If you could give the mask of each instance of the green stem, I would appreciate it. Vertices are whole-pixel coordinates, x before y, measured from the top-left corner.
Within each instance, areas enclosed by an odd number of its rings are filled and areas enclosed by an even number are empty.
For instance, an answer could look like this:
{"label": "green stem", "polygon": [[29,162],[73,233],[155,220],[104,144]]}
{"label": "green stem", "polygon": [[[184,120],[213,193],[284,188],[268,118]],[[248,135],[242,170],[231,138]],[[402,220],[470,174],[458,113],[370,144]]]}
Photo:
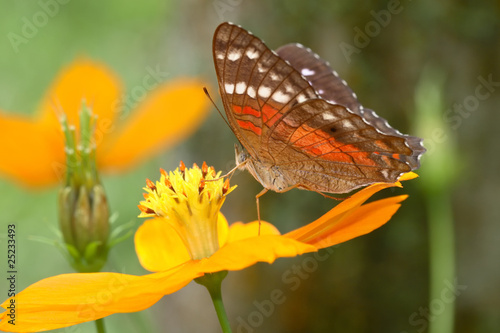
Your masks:
{"label": "green stem", "polygon": [[[452,333],[454,329],[455,303],[456,288],[455,283],[455,274],[454,231],[450,196],[442,192],[432,195],[428,195],[429,232],[430,272],[430,301],[429,306],[430,312],[429,333]],[[454,295],[450,298],[448,295]]]}
{"label": "green stem", "polygon": [[95,320],[96,329],[97,333],[104,333],[106,332],[104,324],[104,318],[100,318],[100,319]]}
{"label": "green stem", "polygon": [[202,277],[195,279],[196,282],[204,286],[208,289],[222,329],[223,333],[230,333],[232,332],[222,299],[221,287],[222,281],[225,277],[227,275],[227,271],[223,271],[211,274],[207,273]]}
{"label": "green stem", "polygon": [[230,325],[227,316],[224,305],[223,304],[221,293],[221,286],[219,285],[220,286],[216,289],[209,289],[210,294],[222,329],[225,333],[227,332],[230,333],[231,331]]}

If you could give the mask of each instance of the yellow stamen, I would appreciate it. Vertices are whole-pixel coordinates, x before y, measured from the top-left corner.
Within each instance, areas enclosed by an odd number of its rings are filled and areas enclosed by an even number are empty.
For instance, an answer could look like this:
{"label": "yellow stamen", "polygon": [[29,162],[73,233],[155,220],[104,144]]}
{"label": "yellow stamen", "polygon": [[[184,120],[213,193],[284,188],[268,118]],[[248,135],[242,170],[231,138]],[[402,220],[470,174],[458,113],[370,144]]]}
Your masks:
{"label": "yellow stamen", "polygon": [[177,232],[185,244],[192,259],[200,259],[208,257],[217,251],[219,247],[217,232],[217,223],[218,213],[226,197],[236,186],[230,187],[229,180],[220,179],[212,181],[220,176],[220,172],[216,173],[213,167],[207,167],[205,162],[201,170],[195,163],[192,168],[186,168],[182,161],[179,168],[170,173],[161,172],[161,179],[155,183],[147,181],[145,200],[141,202],[139,207],[141,211],[140,217],[158,216],[164,219],[165,223],[170,223]]}

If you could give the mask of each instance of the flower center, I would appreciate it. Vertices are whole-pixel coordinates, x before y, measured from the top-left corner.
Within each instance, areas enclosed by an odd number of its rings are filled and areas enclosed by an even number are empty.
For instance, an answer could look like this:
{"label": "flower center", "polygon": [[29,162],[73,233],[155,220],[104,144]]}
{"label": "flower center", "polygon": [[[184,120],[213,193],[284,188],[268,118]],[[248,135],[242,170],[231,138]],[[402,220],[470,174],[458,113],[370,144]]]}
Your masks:
{"label": "flower center", "polygon": [[139,207],[141,211],[140,217],[148,217],[157,216],[162,218],[174,228],[184,243],[192,259],[202,259],[210,256],[219,249],[217,226],[218,213],[226,197],[235,187],[229,187],[229,181],[219,177],[221,172],[216,173],[213,167],[208,167],[204,161],[201,169],[194,163],[192,168],[186,168],[181,160],[180,167],[173,171],[168,173],[161,169],[161,179],[155,183],[149,180],[146,181],[147,185],[144,195],[145,201],[141,201]]}

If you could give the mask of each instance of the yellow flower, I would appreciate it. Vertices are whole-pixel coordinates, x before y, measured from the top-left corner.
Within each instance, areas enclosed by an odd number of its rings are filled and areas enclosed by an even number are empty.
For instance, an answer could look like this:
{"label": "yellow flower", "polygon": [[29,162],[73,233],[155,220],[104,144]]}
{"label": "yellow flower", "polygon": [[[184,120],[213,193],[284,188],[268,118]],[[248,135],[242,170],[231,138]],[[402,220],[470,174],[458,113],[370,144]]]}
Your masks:
{"label": "yellow flower", "polygon": [[[136,251],[143,267],[156,273],[143,276],[134,276],[116,273],[66,274],[45,279],[32,285],[17,295],[15,299],[16,313],[16,327],[8,324],[10,299],[1,304],[7,311],[1,314],[0,330],[30,332],[59,328],[104,317],[116,313],[140,311],[154,304],[163,296],[179,290],[192,280],[205,274],[229,270],[240,270],[259,262],[273,263],[279,257],[291,257],[337,244],[370,232],[387,222],[398,209],[407,195],[401,195],[364,204],[374,193],[389,187],[401,187],[400,183],[371,185],[348,198],[317,220],[282,236],[272,224],[262,221],[260,229],[257,220],[246,224],[239,222],[229,225],[219,211],[225,197],[234,189],[221,179],[212,181],[218,177],[213,168],[203,165],[201,169],[195,165],[189,170],[181,164],[180,168],[167,174],[163,170],[160,180],[154,183],[148,180],[144,200],[140,206],[142,216],[155,218],[146,221],[137,231],[135,237]],[[410,173],[403,176],[401,180],[415,178],[416,174]]]}
{"label": "yellow flower", "polygon": [[[144,86],[134,87],[130,95],[123,95],[121,85],[115,74],[102,64],[84,59],[78,59],[60,73],[44,97],[36,114],[32,117],[9,114],[0,109],[0,156],[9,157],[0,159],[0,174],[28,186],[34,187],[52,185],[63,179],[65,167],[64,140],[56,112],[66,112],[69,124],[79,124],[78,113],[84,98],[98,117],[95,130],[95,142],[97,146],[97,165],[100,171],[115,171],[132,166],[163,149],[174,144],[188,135],[203,121],[208,110],[208,100],[201,89],[207,84],[196,79],[179,78],[162,83],[159,76],[154,78],[152,74],[143,81]],[[123,106],[131,107],[138,104],[124,122],[118,122]]]}

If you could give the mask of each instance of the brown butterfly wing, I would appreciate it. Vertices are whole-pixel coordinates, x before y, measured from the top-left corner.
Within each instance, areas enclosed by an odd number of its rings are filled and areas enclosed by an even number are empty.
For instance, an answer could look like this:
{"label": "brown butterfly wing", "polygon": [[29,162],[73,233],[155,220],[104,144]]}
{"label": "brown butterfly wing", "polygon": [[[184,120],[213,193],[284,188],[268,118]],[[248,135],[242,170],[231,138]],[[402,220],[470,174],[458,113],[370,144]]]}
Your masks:
{"label": "brown butterfly wing", "polygon": [[253,158],[260,161],[271,161],[267,148],[263,146],[262,139],[268,137],[269,130],[279,118],[299,102],[312,98],[317,98],[315,91],[302,76],[259,39],[241,27],[228,23],[222,23],[216,30],[213,41],[213,56],[219,85],[219,89],[227,116],[233,131],[240,142]]}
{"label": "brown butterfly wing", "polygon": [[339,104],[344,106],[354,113],[363,117],[366,122],[376,128],[380,133],[405,139],[407,145],[413,152],[409,155],[401,155],[399,159],[409,164],[412,170],[418,169],[420,165],[419,161],[420,157],[426,150],[423,146],[420,138],[404,134],[390,126],[386,120],[376,114],[373,110],[364,108],[358,100],[356,95],[350,88],[344,80],[330,67],[329,63],[320,58],[316,53],[300,44],[288,44],[281,47],[276,51],[281,57],[289,62],[291,66],[303,74],[316,91],[320,97],[334,104]]}
{"label": "brown butterfly wing", "polygon": [[401,174],[410,171],[411,167],[400,156],[412,156],[412,150],[407,146],[404,138],[390,136],[380,133],[376,128],[365,122],[363,118],[351,112],[342,106],[333,104],[321,99],[315,99],[297,105],[275,124],[267,144],[269,154],[273,156],[280,171],[288,181],[289,185],[316,191],[334,193],[345,193],[362,186],[378,182],[395,182]]}
{"label": "brown butterfly wing", "polygon": [[363,108],[345,82],[332,71],[328,64],[306,49],[296,54],[292,48],[280,50],[280,57],[272,51],[258,38],[240,27],[224,22],[216,30],[213,43],[213,53],[220,91],[228,119],[234,133],[250,155],[254,166],[250,170],[265,187],[272,188],[269,181],[263,182],[267,177],[261,177],[255,173],[270,171],[279,173],[288,185],[311,190],[334,193],[344,193],[364,185],[377,182],[393,182],[402,174],[418,166],[418,158],[425,150],[420,143],[420,139],[403,135],[392,128],[372,111]]}
{"label": "brown butterfly wing", "polygon": [[352,112],[361,116],[363,107],[359,102],[355,93],[350,88],[344,80],[339,77],[338,73],[331,68],[328,62],[320,58],[316,53],[300,44],[296,43],[285,45],[276,50],[277,54],[282,58],[288,61],[291,66],[303,75],[315,90],[320,97],[334,104],[338,104],[346,107]]}

